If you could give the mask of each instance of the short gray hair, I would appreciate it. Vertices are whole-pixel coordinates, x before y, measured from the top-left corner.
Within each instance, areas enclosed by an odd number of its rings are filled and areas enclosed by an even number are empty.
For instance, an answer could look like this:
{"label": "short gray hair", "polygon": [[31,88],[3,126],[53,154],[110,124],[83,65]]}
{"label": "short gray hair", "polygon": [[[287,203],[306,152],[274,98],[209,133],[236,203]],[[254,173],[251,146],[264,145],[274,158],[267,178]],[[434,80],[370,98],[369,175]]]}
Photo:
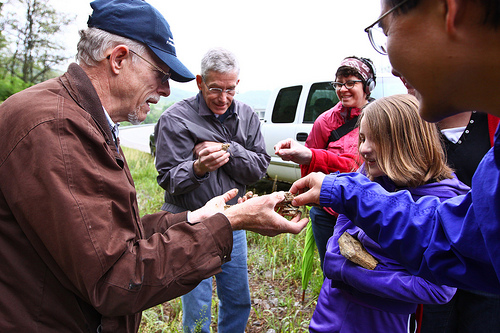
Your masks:
{"label": "short gray hair", "polygon": [[[140,54],[144,53],[146,50],[146,46],[136,41],[117,35],[108,32],[94,27],[79,31],[80,39],[77,45],[77,51],[76,60],[79,64],[83,63],[90,67],[97,66],[98,63],[106,58],[106,53],[108,49],[116,47],[118,45],[125,45],[134,51]],[[137,57],[133,57],[131,61],[136,61]]]}
{"label": "short gray hair", "polygon": [[209,72],[213,71],[219,73],[230,73],[235,72],[239,75],[240,70],[239,63],[234,54],[226,49],[220,48],[211,48],[203,57],[201,63],[201,75],[204,80]]}

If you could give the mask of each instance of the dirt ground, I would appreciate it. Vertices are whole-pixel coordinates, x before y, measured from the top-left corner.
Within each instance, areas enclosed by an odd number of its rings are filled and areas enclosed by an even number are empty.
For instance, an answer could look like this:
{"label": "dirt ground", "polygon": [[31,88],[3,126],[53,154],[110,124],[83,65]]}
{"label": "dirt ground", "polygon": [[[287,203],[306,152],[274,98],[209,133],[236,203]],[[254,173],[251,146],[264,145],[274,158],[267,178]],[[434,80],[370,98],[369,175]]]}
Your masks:
{"label": "dirt ground", "polygon": [[[302,304],[302,290],[300,285],[289,285],[289,281],[285,282],[280,280],[267,279],[262,276],[253,276],[250,278],[250,290],[252,298],[252,308],[247,326],[246,333],[269,333],[290,332],[285,326],[284,320],[296,320],[292,325],[294,328],[293,332],[308,332],[308,323],[314,311],[316,300],[309,299],[308,292]],[[284,298],[289,298],[287,302],[283,302],[283,295],[288,295]],[[265,298],[261,297],[263,296],[262,290],[264,286]]]}

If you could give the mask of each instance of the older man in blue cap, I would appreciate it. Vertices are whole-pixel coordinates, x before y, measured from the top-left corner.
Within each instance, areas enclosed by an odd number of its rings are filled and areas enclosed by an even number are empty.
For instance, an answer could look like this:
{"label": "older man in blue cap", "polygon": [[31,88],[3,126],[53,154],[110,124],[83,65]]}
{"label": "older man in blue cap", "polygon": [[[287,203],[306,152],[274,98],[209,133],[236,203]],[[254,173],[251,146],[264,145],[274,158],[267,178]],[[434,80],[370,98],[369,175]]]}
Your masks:
{"label": "older man in blue cap", "polygon": [[236,196],[234,189],[213,199],[199,210],[177,214],[162,212],[140,218],[133,181],[117,139],[117,122],[128,120],[135,123],[143,121],[151,104],[170,94],[169,79],[184,82],[195,78],[177,58],[172,35],[168,24],[159,12],[142,0],[98,0],[91,3],[93,10],[88,22],[89,28],[80,32],[81,38],[78,44],[77,64],[71,64],[65,74],[13,95],[0,106],[0,259],[0,332],[137,332],[142,310],[184,294],[194,288],[200,281],[221,271],[221,265],[231,259],[232,230],[247,229],[270,235],[286,232],[298,233],[308,220],[288,221],[274,212],[275,205],[285,197],[280,193],[251,199],[223,211],[225,202]]}

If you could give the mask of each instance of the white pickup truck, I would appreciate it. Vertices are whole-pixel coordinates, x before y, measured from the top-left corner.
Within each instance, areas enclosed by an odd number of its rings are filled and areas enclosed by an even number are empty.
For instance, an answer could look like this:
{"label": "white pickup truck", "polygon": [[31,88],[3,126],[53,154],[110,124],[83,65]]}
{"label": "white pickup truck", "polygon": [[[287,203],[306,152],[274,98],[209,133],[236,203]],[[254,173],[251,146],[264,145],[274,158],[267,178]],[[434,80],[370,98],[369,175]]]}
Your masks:
{"label": "white pickup truck", "polygon": [[[271,161],[267,171],[268,176],[272,179],[290,183],[300,178],[300,168],[296,163],[289,161],[284,161],[274,154],[274,145],[281,140],[291,138],[304,144],[315,120],[321,113],[329,109],[339,102],[334,89],[328,81],[313,82],[302,83],[276,89],[270,96],[262,122],[262,131],[266,144],[266,151],[271,157]],[[398,77],[389,74],[377,76],[377,86],[370,96],[378,98],[395,94],[406,93],[406,89]]]}

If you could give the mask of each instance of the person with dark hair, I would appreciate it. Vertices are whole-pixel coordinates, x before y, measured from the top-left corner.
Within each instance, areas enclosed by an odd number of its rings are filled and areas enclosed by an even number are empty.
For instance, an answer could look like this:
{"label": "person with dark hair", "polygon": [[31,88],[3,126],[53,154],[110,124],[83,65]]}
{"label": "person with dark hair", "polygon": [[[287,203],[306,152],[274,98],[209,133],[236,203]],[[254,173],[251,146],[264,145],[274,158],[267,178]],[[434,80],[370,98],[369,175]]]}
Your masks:
{"label": "person with dark hair", "polygon": [[[499,123],[500,119],[492,115],[474,111],[468,111],[445,118],[437,123],[445,149],[448,163],[455,171],[458,178],[470,187],[475,170],[484,156],[493,145],[495,130]],[[423,306],[421,333],[496,332],[500,327],[500,295],[472,290],[458,289],[450,302],[441,305],[427,304]]]}
{"label": "person with dark hair", "polygon": [[[440,131],[442,143],[446,153],[447,162],[453,169],[458,179],[467,185],[471,186],[473,175],[482,158],[493,145],[495,131],[498,126],[500,119],[492,115],[474,111],[468,111],[447,117],[436,123]],[[500,295],[493,294],[480,291],[458,289],[452,299],[447,304],[426,304],[419,308],[421,316],[421,333],[440,333],[445,332],[449,333],[470,332],[494,332],[500,325]],[[418,92],[402,77],[400,78],[410,94],[418,97]]]}
{"label": "person with dark hair", "polygon": [[[295,182],[290,191],[294,193],[310,189],[293,200],[295,205],[314,203],[329,207],[349,217],[383,248],[391,256],[414,274],[434,282],[464,289],[500,293],[500,143],[500,132],[497,127],[493,145],[480,162],[472,179],[471,189],[467,194],[441,202],[434,196],[424,196],[415,202],[407,191],[389,193],[360,174],[312,174]],[[419,113],[425,120],[435,122],[452,115],[472,110],[500,116],[500,94],[494,80],[500,76],[500,2],[493,0],[399,0],[382,0],[383,15],[374,23],[366,28],[372,44],[377,51],[389,55],[394,74],[405,78],[418,92],[420,101]],[[363,206],[363,214],[358,213]]]}
{"label": "person with dark hair", "polygon": [[235,188],[211,200],[200,210],[175,214],[160,212],[140,217],[134,182],[119,143],[117,122],[131,120],[134,124],[145,120],[149,105],[170,94],[169,79],[181,82],[193,81],[194,75],[177,59],[174,40],[167,21],[154,7],[142,0],[96,0],[91,3],[93,11],[88,20],[88,29],[81,30],[76,63],[70,64],[66,73],[13,95],[0,105],[0,259],[0,332],[107,332],[137,332],[140,324],[141,311],[189,292],[202,280],[221,271],[221,265],[230,260],[233,241],[233,230],[248,229],[267,235],[289,232],[297,233],[307,224],[308,219],[289,221],[274,211],[276,204],[284,199],[284,192],[250,199],[224,210],[225,203],[237,195]]}
{"label": "person with dark hair", "polygon": [[[353,56],[342,59],[335,75],[335,80],[332,84],[340,101],[332,108],[322,113],[315,121],[306,141],[305,146],[292,139],[283,140],[274,145],[275,153],[284,160],[290,160],[296,163],[300,164],[302,177],[312,172],[349,172],[354,171],[359,167],[360,161],[357,150],[357,142],[358,130],[356,126],[357,119],[363,107],[372,100],[370,95],[376,84],[376,77],[374,68],[370,59]],[[322,269],[328,239],[331,237],[338,214],[329,208],[312,207],[310,212],[313,234],[317,246]]]}

